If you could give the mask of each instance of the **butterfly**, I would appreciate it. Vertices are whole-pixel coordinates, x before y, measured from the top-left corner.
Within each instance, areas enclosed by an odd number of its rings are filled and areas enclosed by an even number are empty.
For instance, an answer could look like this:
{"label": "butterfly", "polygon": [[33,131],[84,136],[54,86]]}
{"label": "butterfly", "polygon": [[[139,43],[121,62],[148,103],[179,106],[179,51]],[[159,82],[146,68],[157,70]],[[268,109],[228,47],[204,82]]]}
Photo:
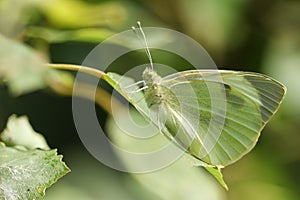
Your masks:
{"label": "butterfly", "polygon": [[255,146],[261,131],[266,124],[277,110],[285,94],[285,87],[275,80],[265,75],[251,72],[245,72],[221,70],[190,70],[176,73],[162,78],[152,69],[149,68],[144,71],[143,77],[147,87],[144,91],[145,99],[149,108],[153,110],[159,129],[169,138],[193,156],[209,164],[216,166],[226,166],[238,160]]}
{"label": "butterfly", "polygon": [[[135,101],[133,104],[137,109],[154,123],[165,136],[186,152],[196,158],[210,165],[221,168],[235,162],[250,151],[255,145],[259,137],[262,130],[266,124],[277,111],[285,95],[286,91],[285,86],[269,76],[253,72],[249,72],[225,70],[188,70],[161,77],[154,69],[151,56],[144,32],[139,22],[138,23],[140,32],[144,42],[146,53],[150,61],[150,66],[145,69],[142,76],[142,80],[143,86],[135,91],[138,92],[143,92],[143,96],[150,113],[146,113]],[[123,94],[130,95],[125,89],[121,88]],[[136,33],[136,28],[132,28]]]}

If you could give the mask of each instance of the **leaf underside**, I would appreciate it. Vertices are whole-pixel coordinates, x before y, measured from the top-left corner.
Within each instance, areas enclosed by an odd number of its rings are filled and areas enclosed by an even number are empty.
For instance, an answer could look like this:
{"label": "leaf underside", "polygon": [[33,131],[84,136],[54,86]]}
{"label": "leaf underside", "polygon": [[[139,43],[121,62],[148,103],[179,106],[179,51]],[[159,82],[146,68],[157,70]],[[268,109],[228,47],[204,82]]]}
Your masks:
{"label": "leaf underside", "polygon": [[0,199],[10,200],[39,199],[45,195],[45,190],[53,184],[60,178],[69,172],[69,169],[62,160],[62,156],[57,154],[57,150],[55,149],[51,150],[47,144],[45,138],[40,134],[34,131],[29,122],[26,116],[17,117],[13,115],[9,118],[6,129],[0,134],[0,154]]}

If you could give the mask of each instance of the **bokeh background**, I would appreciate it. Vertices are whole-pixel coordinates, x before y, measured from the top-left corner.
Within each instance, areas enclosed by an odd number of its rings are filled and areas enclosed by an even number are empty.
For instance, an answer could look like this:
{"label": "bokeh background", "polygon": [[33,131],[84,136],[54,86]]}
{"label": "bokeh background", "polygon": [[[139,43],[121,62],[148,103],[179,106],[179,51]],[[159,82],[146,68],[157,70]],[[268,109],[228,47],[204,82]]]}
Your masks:
{"label": "bokeh background", "polygon": [[[128,0],[124,1],[78,0],[1,0],[0,5],[0,31],[1,35],[31,47],[51,63],[60,63],[81,64],[86,56],[97,44],[115,33],[127,30],[139,20],[146,26],[170,28],[186,34],[198,41],[209,53],[219,68],[236,70],[260,72],[275,78],[287,86],[287,95],[279,111],[265,128],[254,150],[239,161],[223,170],[225,178],[231,190],[227,192],[209,175],[204,171],[199,170],[203,176],[196,181],[188,170],[166,175],[162,174],[158,177],[133,175],[111,169],[101,164],[86,151],[77,134],[72,117],[72,104],[70,96],[58,94],[47,88],[16,96],[11,93],[5,84],[0,85],[0,129],[4,128],[8,117],[12,114],[27,115],[34,129],[43,134],[51,147],[57,148],[72,171],[47,191],[45,199],[123,199],[158,199],[249,200],[297,200],[300,196],[300,89],[300,1],[292,0],[242,0],[201,0],[197,1],[189,0]],[[148,62],[146,56],[138,53],[133,53],[117,60],[110,69],[121,74],[135,65]],[[184,61],[176,59],[167,53],[153,50],[154,61],[161,62],[180,70],[189,68]],[[6,53],[11,62],[5,63],[7,68],[13,68],[15,59],[27,61],[19,51]],[[100,123],[105,126],[108,116],[104,109],[97,105],[97,111]],[[1,52],[7,48],[0,43]],[[106,90],[111,91],[109,87],[105,86]]]}

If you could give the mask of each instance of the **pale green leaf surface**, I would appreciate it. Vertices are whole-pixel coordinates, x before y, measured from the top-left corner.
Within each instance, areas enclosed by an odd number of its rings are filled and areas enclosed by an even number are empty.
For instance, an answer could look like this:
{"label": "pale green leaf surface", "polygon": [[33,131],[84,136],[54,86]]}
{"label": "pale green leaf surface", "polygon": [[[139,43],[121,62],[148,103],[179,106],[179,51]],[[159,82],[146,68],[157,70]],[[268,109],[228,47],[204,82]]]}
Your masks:
{"label": "pale green leaf surface", "polygon": [[221,170],[215,167],[209,166],[205,167],[204,167],[207,171],[211,173],[223,187],[227,190],[229,190],[229,189],[226,183],[223,178],[223,174],[222,174]]}
{"label": "pale green leaf surface", "polygon": [[29,17],[32,16],[35,11],[35,5],[39,3],[39,1],[33,0],[26,0],[22,1],[16,0],[1,0],[0,3],[0,33],[10,38],[20,38],[25,25],[33,18]]}
{"label": "pale green leaf surface", "polygon": [[68,168],[62,161],[62,156],[58,156],[56,150],[45,151],[36,149],[37,150],[30,150],[26,151],[15,149],[16,148],[7,147],[2,143],[0,143],[0,199],[11,200],[22,200],[26,199],[30,200],[37,199],[41,199],[45,194],[45,190],[58,180],[60,178],[70,171]]}
{"label": "pale green leaf surface", "polygon": [[[149,110],[145,101],[144,97],[143,92],[135,92],[131,93],[132,91],[136,91],[138,88],[136,85],[128,89],[128,90],[123,88],[125,88],[129,85],[133,84],[135,81],[131,78],[114,73],[110,72],[105,75],[104,75],[103,79],[108,83],[116,90],[127,100],[135,107],[138,109],[138,110],[144,117],[149,118],[147,112],[148,114]],[[134,102],[138,102],[139,104],[138,105]]]}
{"label": "pale green leaf surface", "polygon": [[191,160],[192,164],[195,166],[200,166],[204,168],[215,177],[218,182],[227,190],[229,190],[229,189],[223,177],[223,175],[221,171],[221,168],[218,168],[214,166],[208,164],[187,154],[186,157],[187,159]]}
{"label": "pale green leaf surface", "polygon": [[73,81],[73,77],[68,73],[62,71],[58,71],[51,68],[47,67],[47,61],[39,54],[29,47],[5,37],[0,34],[0,82],[7,84],[10,91],[13,95],[20,95],[26,93],[49,86],[54,87],[58,85],[63,85],[66,87],[72,87]]}
{"label": "pale green leaf surface", "polygon": [[[186,159],[186,157],[182,157],[173,163],[161,169],[151,172],[136,174],[132,174],[133,177],[146,188],[164,200],[172,199],[176,200],[187,199],[193,200],[202,199],[221,200],[225,199],[224,194],[221,188],[217,186],[216,182],[203,170],[201,168],[193,167],[190,159]],[[170,142],[162,135],[158,133],[154,136],[145,139],[132,136],[133,135],[140,135],[145,132],[137,131],[135,127],[128,128],[128,124],[133,123],[129,117],[120,116],[126,126],[127,123],[127,131],[124,133],[124,126],[119,126],[121,125],[114,120],[120,120],[111,118],[108,120],[106,128],[111,139],[115,145],[122,148],[123,150],[135,153],[150,153],[158,150]],[[131,114],[132,119],[141,125],[148,123],[139,113],[132,109]],[[133,164],[140,165],[148,162],[143,159],[143,163],[134,162],[123,157],[122,154],[117,154],[125,166],[131,168]],[[126,132],[131,130],[131,133]],[[212,175],[216,176],[218,175],[214,174]]]}
{"label": "pale green leaf surface", "polygon": [[5,36],[0,35],[0,79],[3,79],[8,85],[10,90],[13,94],[17,95],[28,92],[45,87],[48,73],[49,69],[45,66],[46,61],[40,56],[30,48],[22,44],[4,37]]}
{"label": "pale green leaf surface", "polygon": [[18,117],[15,115],[13,115],[8,118],[7,126],[4,131],[0,134],[0,139],[8,146],[22,146],[27,148],[28,149],[34,149],[38,148],[46,150],[50,149],[45,139],[41,134],[34,131],[29,122],[27,117],[25,116]]}

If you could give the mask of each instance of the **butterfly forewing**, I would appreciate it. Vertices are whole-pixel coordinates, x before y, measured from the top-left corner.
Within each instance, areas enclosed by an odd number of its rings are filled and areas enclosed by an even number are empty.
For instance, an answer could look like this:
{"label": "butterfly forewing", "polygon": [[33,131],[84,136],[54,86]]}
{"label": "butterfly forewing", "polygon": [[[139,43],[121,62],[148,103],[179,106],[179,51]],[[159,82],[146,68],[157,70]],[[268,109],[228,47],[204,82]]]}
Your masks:
{"label": "butterfly forewing", "polygon": [[277,110],[285,94],[285,87],[276,81],[271,79],[270,78],[260,74],[256,74],[254,73],[252,74],[243,75],[253,86],[257,91],[259,95],[260,101],[260,107],[263,123],[267,123],[268,121],[271,117]]}

